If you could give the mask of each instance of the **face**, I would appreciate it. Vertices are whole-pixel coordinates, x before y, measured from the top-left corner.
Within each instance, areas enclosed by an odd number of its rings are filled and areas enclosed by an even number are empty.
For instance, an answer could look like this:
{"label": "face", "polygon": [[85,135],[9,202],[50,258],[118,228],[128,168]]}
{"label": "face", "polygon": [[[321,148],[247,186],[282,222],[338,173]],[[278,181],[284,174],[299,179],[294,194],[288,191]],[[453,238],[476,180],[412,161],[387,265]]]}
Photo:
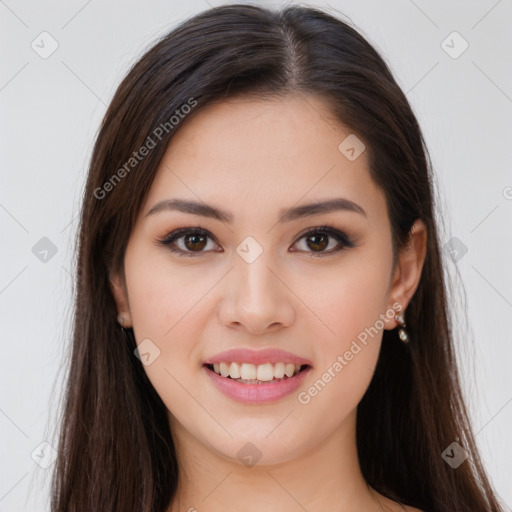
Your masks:
{"label": "face", "polygon": [[[352,145],[351,131],[332,119],[326,103],[313,96],[270,100],[232,99],[212,104],[184,123],[171,141],[131,235],[125,255],[125,282],[113,277],[115,300],[133,328],[147,375],[167,407],[173,436],[187,437],[228,460],[242,461],[240,449],[250,442],[259,449],[262,464],[284,462],[313,450],[330,437],[354,425],[356,407],[370,383],[379,353],[383,329],[396,327],[394,314],[405,307],[417,284],[418,272],[395,273],[392,260],[391,230],[384,195],[370,177],[366,150],[356,156],[361,147]],[[210,206],[194,213],[171,206],[178,199]],[[302,206],[340,199],[337,209],[307,209]],[[217,375],[215,371],[231,371],[230,376]],[[221,355],[235,349],[242,352]]]}

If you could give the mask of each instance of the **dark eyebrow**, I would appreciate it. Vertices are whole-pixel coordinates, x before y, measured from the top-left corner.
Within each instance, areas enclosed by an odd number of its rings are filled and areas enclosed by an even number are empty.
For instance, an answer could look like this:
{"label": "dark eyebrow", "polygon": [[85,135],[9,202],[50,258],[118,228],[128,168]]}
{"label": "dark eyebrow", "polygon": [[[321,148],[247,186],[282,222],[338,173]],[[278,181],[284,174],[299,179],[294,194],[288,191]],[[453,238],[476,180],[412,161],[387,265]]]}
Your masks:
{"label": "dark eyebrow", "polygon": [[[294,207],[287,209],[281,209],[279,213],[279,223],[288,222],[301,218],[338,211],[349,211],[358,213],[366,217],[366,212],[362,207],[350,200],[343,198],[332,199]],[[231,224],[234,216],[229,212],[206,204],[189,200],[179,199],[168,199],[156,203],[149,211],[146,216],[152,215],[162,211],[178,211],[214,219]]]}

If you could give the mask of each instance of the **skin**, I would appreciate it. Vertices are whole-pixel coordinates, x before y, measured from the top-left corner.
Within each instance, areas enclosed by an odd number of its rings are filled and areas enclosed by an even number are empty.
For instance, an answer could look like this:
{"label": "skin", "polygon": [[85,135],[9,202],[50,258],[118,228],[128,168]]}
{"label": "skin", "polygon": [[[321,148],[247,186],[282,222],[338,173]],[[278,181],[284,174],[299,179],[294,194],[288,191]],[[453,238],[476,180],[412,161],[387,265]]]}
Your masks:
{"label": "skin", "polygon": [[[179,492],[169,511],[273,510],[278,511],[349,511],[416,510],[396,504],[368,487],[360,471],[355,442],[356,408],[372,378],[382,339],[382,328],[307,405],[300,403],[296,395],[312,386],[351,345],[357,336],[397,303],[405,310],[418,285],[425,256],[426,228],[419,219],[413,226],[411,242],[399,255],[399,263],[393,268],[391,234],[384,194],[370,178],[366,151],[351,162],[337,147],[352,131],[332,119],[324,100],[310,95],[262,100],[248,97],[213,103],[183,123],[171,141],[131,235],[125,255],[125,282],[120,275],[111,275],[112,289],[125,327],[133,327],[138,345],[148,337],[161,352],[144,370],[166,406],[180,466]],[[230,400],[214,387],[201,368],[205,359],[230,348],[259,349],[277,347],[309,359],[313,367],[300,389],[279,401],[262,405],[243,404]],[[367,217],[352,211],[338,211],[278,224],[279,209],[336,197],[348,198],[364,208]],[[233,224],[169,210],[146,216],[156,202],[176,197],[205,202],[233,213]],[[180,257],[158,242],[175,229],[198,226],[212,234],[201,243],[180,238],[174,245],[193,253],[193,257]],[[328,225],[347,234],[356,245],[326,254],[340,245],[333,237],[319,247],[303,233],[307,228]],[[247,236],[253,236],[264,252],[249,264],[235,250]],[[261,459],[252,467],[245,466],[236,454],[249,441],[261,451]],[[397,320],[385,316],[384,329],[396,328]]]}

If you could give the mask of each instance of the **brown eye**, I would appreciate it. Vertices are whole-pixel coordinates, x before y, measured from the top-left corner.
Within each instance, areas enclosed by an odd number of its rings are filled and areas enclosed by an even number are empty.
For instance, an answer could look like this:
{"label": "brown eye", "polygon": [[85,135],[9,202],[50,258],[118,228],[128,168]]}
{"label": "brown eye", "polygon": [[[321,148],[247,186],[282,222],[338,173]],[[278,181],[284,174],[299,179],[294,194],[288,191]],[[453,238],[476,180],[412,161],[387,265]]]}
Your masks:
{"label": "brown eye", "polygon": [[307,236],[306,239],[309,247],[317,251],[323,251],[328,246],[329,242],[329,237],[324,234],[313,234]]}
{"label": "brown eye", "polygon": [[[193,256],[208,252],[205,248],[208,246],[208,239],[213,240],[213,237],[206,231],[199,228],[183,228],[175,231],[166,236],[164,239],[159,241],[160,244],[165,246],[171,251],[176,253],[180,256]],[[212,248],[216,247],[214,243]]]}
{"label": "brown eye", "polygon": [[[305,252],[309,252],[313,256],[317,256],[328,255],[339,251],[345,248],[349,248],[355,245],[346,234],[328,226],[311,228],[298,240],[300,241],[304,240]],[[325,250],[329,247],[331,238],[337,242],[337,243],[332,244],[330,250]]]}
{"label": "brown eye", "polygon": [[206,241],[207,237],[202,234],[197,234],[193,233],[195,234],[190,234],[183,237],[185,246],[192,251],[201,251],[206,245]]}

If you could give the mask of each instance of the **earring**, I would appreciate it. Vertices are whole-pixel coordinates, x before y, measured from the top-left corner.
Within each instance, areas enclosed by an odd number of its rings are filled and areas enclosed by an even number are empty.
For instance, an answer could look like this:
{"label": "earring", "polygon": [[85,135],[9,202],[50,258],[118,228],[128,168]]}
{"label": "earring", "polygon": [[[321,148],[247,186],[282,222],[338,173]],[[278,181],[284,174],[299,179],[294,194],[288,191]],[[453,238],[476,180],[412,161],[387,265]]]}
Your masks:
{"label": "earring", "polygon": [[400,339],[403,343],[408,343],[409,341],[409,336],[405,328],[406,327],[405,320],[403,312],[401,312],[396,315],[395,314],[395,318],[400,325],[400,328],[398,332],[398,335]]}
{"label": "earring", "polygon": [[123,329],[123,325],[125,321],[125,318],[123,314],[121,313],[119,313],[117,318],[118,322],[121,326]]}

